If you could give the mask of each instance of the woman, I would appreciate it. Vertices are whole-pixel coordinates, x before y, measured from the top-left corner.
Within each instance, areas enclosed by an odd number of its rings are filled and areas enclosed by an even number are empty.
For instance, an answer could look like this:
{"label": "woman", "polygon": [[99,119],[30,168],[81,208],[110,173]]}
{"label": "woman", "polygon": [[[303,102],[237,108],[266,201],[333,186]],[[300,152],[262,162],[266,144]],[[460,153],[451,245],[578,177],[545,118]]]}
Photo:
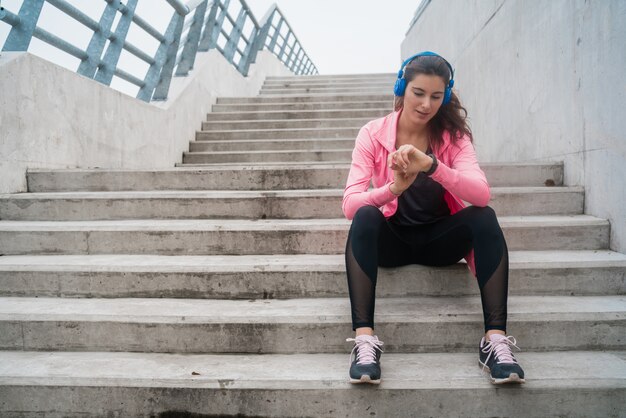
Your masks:
{"label": "woman", "polygon": [[[394,88],[395,98],[394,113],[367,123],[357,136],[342,206],[344,214],[352,223],[347,242],[345,256],[353,326],[356,336],[346,340],[355,342],[351,355],[350,382],[380,383],[380,358],[383,344],[374,333],[375,290],[378,266],[393,267],[411,264],[442,266],[454,264],[464,257],[470,269],[477,279],[480,290],[484,317],[485,333],[479,344],[479,363],[488,370],[493,383],[524,382],[524,373],[512,353],[510,346],[515,346],[515,338],[506,336],[508,277],[508,248],[494,211],[487,205],[490,198],[489,185],[477,162],[472,142],[472,134],[466,122],[466,112],[452,88],[454,84],[452,66],[437,54],[428,51],[415,55],[404,62]],[[463,200],[473,205],[465,208]],[[371,180],[373,189],[368,190]]]}

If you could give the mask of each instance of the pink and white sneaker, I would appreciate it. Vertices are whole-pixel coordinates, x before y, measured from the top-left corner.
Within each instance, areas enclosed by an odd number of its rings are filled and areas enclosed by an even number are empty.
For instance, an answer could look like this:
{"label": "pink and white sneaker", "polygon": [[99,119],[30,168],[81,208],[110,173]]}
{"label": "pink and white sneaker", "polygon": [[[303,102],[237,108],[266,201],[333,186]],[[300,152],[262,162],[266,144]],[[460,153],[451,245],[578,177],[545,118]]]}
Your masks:
{"label": "pink and white sneaker", "polygon": [[384,343],[379,340],[377,336],[361,335],[354,338],[347,338],[346,341],[354,341],[355,343],[350,356],[350,370],[349,374],[351,383],[364,383],[379,384],[381,381],[381,376],[380,359],[382,351],[381,347]]}
{"label": "pink and white sneaker", "polygon": [[518,348],[514,337],[497,334],[490,335],[490,341],[486,341],[484,337],[481,340],[479,347],[479,364],[483,369],[490,373],[491,382],[495,384],[514,383],[525,383],[524,372],[511,351],[511,346]]}

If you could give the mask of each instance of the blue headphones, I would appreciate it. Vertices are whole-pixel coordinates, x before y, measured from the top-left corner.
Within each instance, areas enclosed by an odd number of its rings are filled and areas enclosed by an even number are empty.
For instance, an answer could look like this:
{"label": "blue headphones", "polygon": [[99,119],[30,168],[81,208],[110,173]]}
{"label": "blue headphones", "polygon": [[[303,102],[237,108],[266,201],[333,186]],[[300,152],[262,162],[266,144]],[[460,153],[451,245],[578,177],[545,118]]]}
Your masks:
{"label": "blue headphones", "polygon": [[450,102],[452,92],[452,88],[454,85],[454,71],[452,67],[449,62],[439,55],[433,52],[429,51],[425,51],[414,55],[409,58],[403,62],[402,66],[398,73],[398,78],[395,83],[394,88],[394,92],[395,96],[404,96],[406,88],[407,81],[404,77],[404,70],[407,65],[414,59],[423,56],[435,56],[441,58],[449,68],[451,77],[449,81],[448,85],[445,89],[442,105],[444,105]]}

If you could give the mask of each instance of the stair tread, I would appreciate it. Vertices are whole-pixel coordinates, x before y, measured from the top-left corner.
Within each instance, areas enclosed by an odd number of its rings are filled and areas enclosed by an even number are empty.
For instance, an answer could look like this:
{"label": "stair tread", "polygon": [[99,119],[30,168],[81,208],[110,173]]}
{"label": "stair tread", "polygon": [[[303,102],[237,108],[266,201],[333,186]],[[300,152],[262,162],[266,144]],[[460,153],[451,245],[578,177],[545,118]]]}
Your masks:
{"label": "stair tread", "polygon": [[[213,111],[208,114],[214,115],[245,115],[262,113],[270,115],[287,113],[290,114],[304,114],[333,113],[358,112],[362,112],[391,111],[388,107],[389,103],[387,101],[383,101],[384,105],[380,108],[353,108],[344,110],[340,109],[316,110],[293,110],[288,108],[284,110],[247,111]],[[282,121],[285,119],[274,119]],[[309,119],[300,119],[303,120],[311,120]],[[357,104],[361,102],[353,102]]]}
{"label": "stair tread", "polygon": [[355,138],[353,137],[345,137],[343,138],[312,138],[278,139],[244,139],[222,140],[194,140],[189,143],[206,143],[210,144],[229,143],[272,143],[277,142],[281,143],[300,142],[310,142],[313,144],[317,142],[330,142],[328,143],[339,141],[350,141],[354,142]]}
{"label": "stair tread", "polygon": [[[312,94],[300,94],[282,95],[278,95],[272,96],[277,98],[282,97],[316,97],[323,98],[321,97],[332,98],[340,97],[343,98],[354,98],[354,101],[358,101],[359,98],[363,99],[364,98],[376,97],[379,99],[375,101],[382,101],[388,98],[394,97],[391,91],[389,93],[385,92],[375,93],[369,92],[363,93],[349,94],[345,93],[337,94],[328,93]],[[262,99],[266,97],[256,96],[252,97],[246,96],[229,96],[227,97],[219,97],[218,99],[237,100]]]}
{"label": "stair tread", "polygon": [[[183,324],[324,324],[351,323],[349,298],[252,299],[248,300],[206,299],[132,298],[96,298],[0,297],[0,321],[58,321],[146,323]],[[508,296],[508,323],[513,324],[520,321],[550,322],[554,321],[597,320],[626,321],[626,296],[515,296]],[[427,297],[381,298],[377,299],[377,324],[392,323],[418,323],[483,322],[483,317],[480,298],[476,296],[436,297]]]}
{"label": "stair tread", "polygon": [[[282,123],[287,122],[292,123],[307,122],[344,121],[356,121],[354,122],[370,121],[372,118],[365,116],[359,117],[328,118],[297,119],[271,119],[249,120],[234,120],[220,121],[222,120],[203,121],[202,123],[207,125],[224,124],[245,124],[262,122],[265,123],[271,123],[278,122]],[[296,110],[294,113],[298,113]]]}
{"label": "stair tread", "polygon": [[[193,172],[212,171],[211,169],[179,168],[148,169],[103,168],[75,168],[53,169],[42,169],[32,168],[28,169],[28,173],[100,173],[105,172],[128,173],[159,173],[182,172],[186,171]],[[563,166],[563,162],[553,161],[549,162],[523,163],[480,163],[480,167],[496,167],[500,168],[519,167],[530,167]],[[231,169],[248,170],[258,169],[266,171],[267,167],[255,167],[259,164],[244,163],[234,164],[229,162],[228,165]],[[327,162],[323,162],[319,165],[326,165],[329,167],[322,167],[316,166],[315,169],[324,168],[337,168],[338,165],[342,168],[349,167],[351,162],[341,162],[340,164],[333,164]],[[294,169],[307,169],[307,162],[292,163],[298,167],[291,167]],[[280,168],[284,168],[284,163],[267,163]],[[340,138],[332,138],[336,140]]]}
{"label": "stair tread", "polygon": [[[6,220],[0,221],[0,231],[78,231],[101,230],[133,230],[156,231],[180,231],[192,229],[196,231],[259,230],[347,230],[350,225],[350,221],[346,219],[336,218],[334,219],[263,219],[259,220],[217,219],[164,219],[114,220],[80,221],[16,221]],[[504,228],[544,227],[607,226],[609,221],[589,215],[569,215],[563,216],[554,215],[550,216],[499,216],[499,223]]]}
{"label": "stair tread", "polygon": [[[387,97],[383,99],[379,100],[371,100],[367,101],[371,103],[371,102],[383,104],[382,110],[383,109],[387,110],[391,113],[390,103]],[[283,110],[276,111],[278,112],[283,112],[288,111],[299,112],[303,110],[292,110],[287,106],[293,105],[293,102],[286,102],[284,103],[276,102],[270,104],[274,106],[279,105],[284,105],[288,107]],[[238,103],[235,105],[241,105],[248,106],[252,105],[257,106],[262,106],[270,103]],[[307,105],[327,105],[332,102],[323,101],[319,102],[306,102]],[[339,103],[343,104],[363,103],[359,100],[351,101],[343,101]],[[217,103],[213,106],[232,105],[231,103],[225,104]],[[351,110],[371,110],[375,108],[365,108],[363,109],[348,109]],[[246,97],[236,97],[233,99],[246,99]],[[231,112],[234,113],[246,113],[245,111],[243,112]],[[252,113],[256,113],[258,111],[252,111]],[[218,113],[217,111],[212,113]]]}
{"label": "stair tread", "polygon": [[[292,132],[309,131],[313,130],[318,131],[338,130],[349,131],[354,131],[360,129],[362,125],[358,124],[353,125],[355,126],[345,127],[313,127],[297,128],[293,127],[285,128],[269,128],[235,129],[203,130],[196,131],[199,133],[207,134],[208,133],[212,134],[229,133],[239,133],[258,132],[262,133],[267,132],[276,132],[280,133],[285,132]],[[209,122],[202,122],[205,123],[211,123]]]}
{"label": "stair tread", "polygon": [[[0,199],[30,200],[35,199],[99,199],[162,198],[180,199],[189,198],[256,198],[279,197],[343,197],[343,189],[291,189],[289,190],[176,190],[122,191],[109,191],[95,192],[91,191],[55,192],[35,192],[8,194],[0,194]],[[490,187],[492,195],[503,194],[574,193],[582,193],[585,189],[581,186],[557,186],[553,187],[535,186],[515,186],[513,187]]]}
{"label": "stair tread", "polygon": [[287,149],[275,150],[256,150],[234,151],[196,151],[184,152],[184,155],[255,155],[274,155],[298,153],[302,154],[309,153],[334,153],[343,152],[347,153],[352,152],[352,148],[339,148],[335,149],[297,149],[291,150]]}
{"label": "stair tread", "polygon": [[[221,389],[355,389],[348,381],[348,365],[350,345],[346,343],[346,354],[275,354],[251,355],[130,353],[122,352],[26,352],[4,351],[0,361],[0,386],[17,385],[40,386],[88,386],[163,387]],[[520,352],[515,354],[526,373],[526,385],[510,386],[507,390],[526,391],[532,388],[577,387],[613,389],[626,387],[626,352],[620,351],[598,352],[580,351],[558,352]],[[477,363],[477,355],[472,353],[419,353],[413,354],[389,353],[382,356],[383,381],[380,389],[479,389],[494,390]]]}
{"label": "stair tread", "polygon": [[[176,271],[197,271],[206,273],[224,271],[261,271],[265,272],[278,271],[345,271],[345,257],[339,254],[325,255],[316,254],[276,255],[230,255],[184,256],[138,255],[8,255],[0,257],[0,271],[30,271],[34,270],[79,271],[87,268],[90,272],[103,271],[163,272]],[[626,255],[609,250],[580,250],[564,251],[555,250],[551,251],[509,251],[510,269],[541,268],[626,267]]]}

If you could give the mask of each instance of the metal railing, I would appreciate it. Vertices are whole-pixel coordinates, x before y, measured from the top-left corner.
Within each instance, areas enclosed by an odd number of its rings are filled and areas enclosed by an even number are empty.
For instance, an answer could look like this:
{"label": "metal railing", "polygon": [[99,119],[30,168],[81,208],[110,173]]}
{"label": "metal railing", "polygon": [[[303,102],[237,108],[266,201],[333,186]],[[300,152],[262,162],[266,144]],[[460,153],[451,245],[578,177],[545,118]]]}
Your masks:
{"label": "metal railing", "polygon": [[[258,51],[266,48],[297,75],[318,74],[317,69],[306,53],[286,19],[276,4],[272,5],[259,24],[244,0],[234,0],[240,7],[235,18],[230,11],[231,0],[191,0],[185,5],[179,0],[166,0],[174,11],[165,33],[161,33],[134,12],[139,0],[127,0],[125,4],[118,0],[104,0],[107,4],[98,22],[64,0],[24,0],[17,15],[0,7],[0,20],[13,26],[1,51],[27,51],[33,36],[81,60],[77,72],[107,85],[111,85],[112,77],[116,76],[139,87],[137,98],[145,101],[166,100],[173,75],[186,76],[193,67],[198,52],[216,48],[242,75],[247,76],[250,65],[255,62]],[[79,48],[36,25],[45,1],[95,32],[85,50]],[[160,43],[153,57],[126,40],[132,22]],[[149,65],[145,77],[141,79],[119,68],[118,63],[123,49]],[[112,26],[118,12],[121,16],[113,32]],[[247,22],[251,23],[249,33],[243,33]]]}

